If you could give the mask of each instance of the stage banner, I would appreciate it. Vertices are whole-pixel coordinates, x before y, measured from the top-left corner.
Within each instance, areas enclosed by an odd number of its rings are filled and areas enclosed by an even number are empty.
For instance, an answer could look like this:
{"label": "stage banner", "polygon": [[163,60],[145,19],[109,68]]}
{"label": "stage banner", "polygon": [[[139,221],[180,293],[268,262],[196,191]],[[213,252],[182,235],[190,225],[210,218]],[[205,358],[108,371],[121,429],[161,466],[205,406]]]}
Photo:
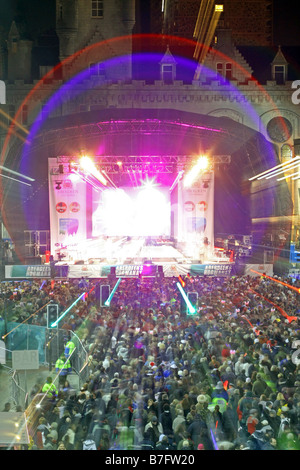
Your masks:
{"label": "stage banner", "polygon": [[232,275],[233,265],[231,264],[209,264],[205,265],[191,265],[190,268],[190,272],[191,276],[196,275],[212,276],[217,277],[226,277]]}
{"label": "stage banner", "polygon": [[50,265],[6,265],[5,268],[5,279],[26,279],[41,278],[45,279],[51,277],[51,269]]}
{"label": "stage banner", "polygon": [[172,277],[185,276],[189,274],[191,276],[209,276],[222,277],[231,276],[233,271],[233,264],[222,264],[173,264],[163,265],[163,269],[164,277]]}
{"label": "stage banner", "polygon": [[56,158],[48,158],[49,201],[51,253],[55,260],[61,259],[59,255],[63,255],[63,249],[67,250],[69,254],[73,253],[74,259],[81,259],[87,237],[86,204],[86,183],[80,179],[76,180],[70,178],[70,173],[65,165],[59,165]]}
{"label": "stage banner", "polygon": [[209,254],[213,251],[214,245],[214,174],[212,171],[200,177],[191,187],[184,187],[185,182],[184,178],[178,183],[178,241],[185,243],[190,251],[188,254],[195,259],[204,259],[209,258]]}

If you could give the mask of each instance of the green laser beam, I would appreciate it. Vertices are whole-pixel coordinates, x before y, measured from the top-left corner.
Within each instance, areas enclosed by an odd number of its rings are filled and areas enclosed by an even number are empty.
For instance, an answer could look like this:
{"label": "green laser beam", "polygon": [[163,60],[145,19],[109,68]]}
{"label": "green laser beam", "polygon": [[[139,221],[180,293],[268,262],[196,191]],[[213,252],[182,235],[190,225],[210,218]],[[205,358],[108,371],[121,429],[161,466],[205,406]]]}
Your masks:
{"label": "green laser beam", "polygon": [[114,295],[116,290],[117,290],[119,283],[120,285],[121,279],[122,278],[119,278],[110,294],[110,295],[107,300],[106,300],[104,304],[105,306],[109,306],[112,299]]}
{"label": "green laser beam", "polygon": [[179,282],[176,283],[176,284],[179,290],[180,291],[183,298],[186,303],[188,310],[190,314],[195,314],[196,312],[196,310],[191,303],[189,299],[184,290]]}
{"label": "green laser beam", "polygon": [[56,327],[63,317],[79,302],[86,294],[86,292],[84,292],[67,308],[55,322],[50,325],[52,329],[53,328]]}

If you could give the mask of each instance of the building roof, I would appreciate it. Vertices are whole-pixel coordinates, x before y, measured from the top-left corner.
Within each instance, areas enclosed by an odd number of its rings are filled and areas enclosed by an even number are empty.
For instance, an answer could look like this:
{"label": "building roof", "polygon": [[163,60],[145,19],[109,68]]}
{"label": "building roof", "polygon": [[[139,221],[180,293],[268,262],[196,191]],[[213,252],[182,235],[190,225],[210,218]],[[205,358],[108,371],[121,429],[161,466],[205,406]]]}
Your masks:
{"label": "building roof", "polygon": [[280,46],[280,53],[277,48],[269,48],[254,46],[237,46],[238,49],[249,64],[253,70],[253,76],[259,83],[266,84],[267,80],[271,80],[272,75],[271,72],[271,65],[278,61],[282,64],[284,60],[288,67],[288,72],[287,79],[292,81],[300,78],[300,73],[299,61],[300,57],[300,46],[294,46],[286,47]]}

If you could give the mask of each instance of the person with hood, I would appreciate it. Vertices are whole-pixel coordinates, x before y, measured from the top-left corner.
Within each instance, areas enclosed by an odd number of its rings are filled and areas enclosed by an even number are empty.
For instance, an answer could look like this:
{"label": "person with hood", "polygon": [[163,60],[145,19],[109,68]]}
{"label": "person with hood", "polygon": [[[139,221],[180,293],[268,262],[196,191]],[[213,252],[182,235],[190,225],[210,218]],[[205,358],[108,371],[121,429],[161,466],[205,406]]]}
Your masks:
{"label": "person with hood", "polygon": [[145,431],[149,431],[151,438],[155,443],[158,442],[160,435],[163,434],[163,429],[162,425],[158,420],[157,416],[155,415],[154,414],[151,418],[151,420],[146,424],[144,432]]}
{"label": "person with hood", "polygon": [[259,397],[263,394],[264,394],[267,388],[267,384],[263,379],[261,375],[261,374],[258,373],[256,376],[256,379],[253,384],[252,388],[252,392],[254,396]]}
{"label": "person with hood", "polygon": [[194,444],[196,450],[198,445],[201,441],[201,435],[207,433],[207,426],[206,422],[202,419],[199,413],[198,412],[195,416],[194,421],[188,426],[187,430],[188,434],[191,436],[191,440],[195,443]]}
{"label": "person with hood", "polygon": [[272,444],[271,444],[273,436],[273,433],[270,427],[268,426],[269,429],[265,429],[257,430],[253,433],[252,433],[247,442],[247,447],[248,445],[249,450],[276,450]]}
{"label": "person with hood", "polygon": [[163,429],[163,433],[170,437],[171,436],[173,436],[173,421],[170,410],[170,405],[167,403],[163,405],[163,411],[160,418],[161,418],[161,422]]}
{"label": "person with hood", "polygon": [[94,440],[92,435],[90,434],[89,433],[86,439],[83,443],[83,450],[97,450],[95,441]]}
{"label": "person with hood", "polygon": [[57,397],[58,393],[58,391],[52,379],[52,377],[48,376],[50,377],[47,377],[46,381],[42,388],[42,393],[45,393],[47,397],[51,399]]}
{"label": "person with hood", "polygon": [[159,438],[159,440],[156,444],[156,450],[175,450],[176,448],[176,447],[174,448],[170,443],[168,438],[169,437],[164,434],[161,434]]}

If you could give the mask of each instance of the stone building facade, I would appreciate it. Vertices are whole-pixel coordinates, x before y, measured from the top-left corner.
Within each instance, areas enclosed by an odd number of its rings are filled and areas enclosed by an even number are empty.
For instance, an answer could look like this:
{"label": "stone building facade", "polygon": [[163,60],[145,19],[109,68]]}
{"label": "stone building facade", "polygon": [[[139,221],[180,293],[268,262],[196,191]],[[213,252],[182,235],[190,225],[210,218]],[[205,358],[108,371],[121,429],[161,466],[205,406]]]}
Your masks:
{"label": "stone building facade", "polygon": [[[2,192],[2,218],[10,234],[21,249],[24,229],[47,229],[47,203],[46,166],[47,158],[60,155],[71,155],[83,148],[97,154],[121,155],[122,149],[126,155],[144,151],[144,145],[151,143],[153,152],[160,150],[155,145],[156,137],[163,135],[161,152],[167,155],[178,150],[178,155],[194,154],[199,150],[213,149],[215,155],[232,155],[232,178],[240,170],[238,186],[240,193],[249,195],[249,225],[240,227],[240,232],[263,234],[281,231],[289,233],[288,240],[295,241],[300,234],[298,180],[268,180],[249,182],[250,177],[297,156],[300,139],[300,106],[294,97],[297,90],[297,84],[289,79],[288,70],[289,64],[281,49],[265,67],[269,69],[269,79],[263,84],[254,79],[254,71],[240,51],[229,29],[220,27],[216,32],[216,39],[205,60],[199,79],[194,80],[195,64],[191,55],[180,57],[176,51],[193,50],[191,39],[182,39],[180,49],[177,41],[164,37],[163,46],[158,47],[156,37],[151,54],[151,36],[144,37],[149,41],[148,53],[138,54],[142,39],[133,35],[135,23],[135,2],[131,0],[122,1],[56,0],[56,30],[59,41],[59,63],[40,67],[41,78],[31,77],[31,43],[19,37],[17,24],[12,25],[7,44],[7,76],[0,77],[6,84],[6,104],[0,104],[2,125],[0,130],[1,148],[1,164],[20,172],[35,175],[35,184],[29,188],[1,178]],[[189,126],[189,135],[185,136],[186,148],[174,144],[174,139],[178,138],[178,126],[181,131]],[[35,215],[29,222],[29,206]]]}

